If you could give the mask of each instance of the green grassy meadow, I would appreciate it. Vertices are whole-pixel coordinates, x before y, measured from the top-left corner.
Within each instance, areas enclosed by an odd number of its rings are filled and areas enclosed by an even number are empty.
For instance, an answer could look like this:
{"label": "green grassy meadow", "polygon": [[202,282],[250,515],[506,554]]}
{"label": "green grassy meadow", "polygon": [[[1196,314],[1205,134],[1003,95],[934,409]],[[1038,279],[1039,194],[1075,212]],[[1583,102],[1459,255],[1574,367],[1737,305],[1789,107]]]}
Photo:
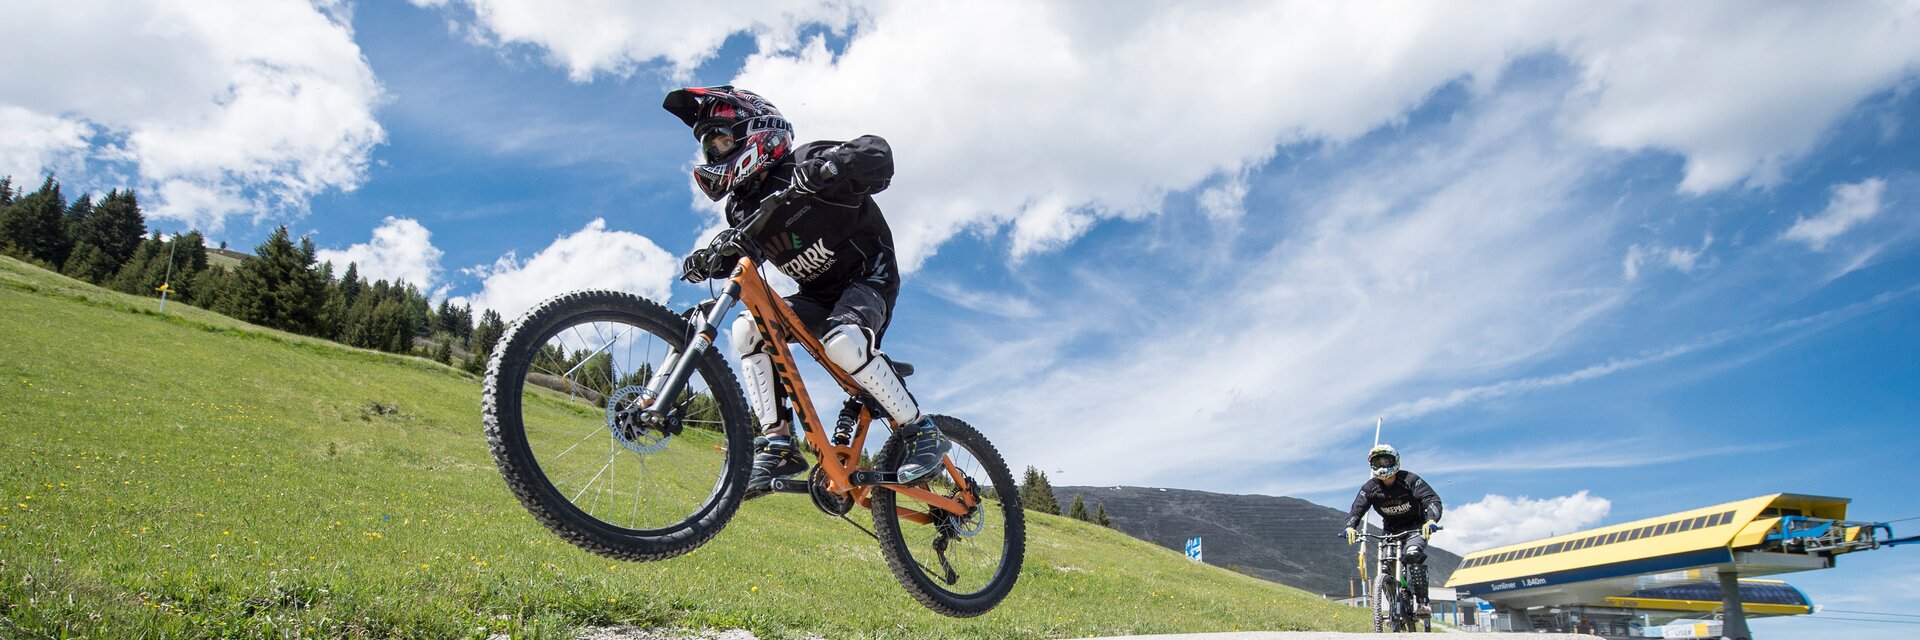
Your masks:
{"label": "green grassy meadow", "polygon": [[1015,592],[995,612],[969,620],[944,619],[915,603],[889,575],[875,542],[842,521],[822,515],[802,496],[775,496],[748,503],[717,540],[688,556],[657,563],[617,563],[574,549],[539,526],[510,495],[486,452],[479,424],[479,382],[474,376],[421,359],[359,350],[248,325],[191,306],[170,304],[162,316],[155,300],[113,293],[0,257],[0,637],[160,638],[165,637],[568,637],[581,626],[619,625],[749,629],[764,638],[1047,637],[1244,630],[1362,630],[1365,614],[1296,590],[1188,561],[1183,555],[1086,523],[1030,513],[1028,562]]}

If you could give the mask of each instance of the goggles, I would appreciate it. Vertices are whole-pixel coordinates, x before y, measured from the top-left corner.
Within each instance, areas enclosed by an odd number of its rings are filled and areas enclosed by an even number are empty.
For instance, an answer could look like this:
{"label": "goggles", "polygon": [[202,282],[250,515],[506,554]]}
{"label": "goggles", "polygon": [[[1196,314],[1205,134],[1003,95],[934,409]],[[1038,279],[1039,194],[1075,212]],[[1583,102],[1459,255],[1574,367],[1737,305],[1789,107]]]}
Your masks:
{"label": "goggles", "polygon": [[1397,465],[1397,460],[1390,456],[1382,455],[1370,459],[1371,468],[1378,469],[1390,467]]}
{"label": "goggles", "polygon": [[735,137],[730,127],[713,127],[703,132],[700,137],[701,150],[706,162],[713,163],[722,161],[730,156],[737,146]]}

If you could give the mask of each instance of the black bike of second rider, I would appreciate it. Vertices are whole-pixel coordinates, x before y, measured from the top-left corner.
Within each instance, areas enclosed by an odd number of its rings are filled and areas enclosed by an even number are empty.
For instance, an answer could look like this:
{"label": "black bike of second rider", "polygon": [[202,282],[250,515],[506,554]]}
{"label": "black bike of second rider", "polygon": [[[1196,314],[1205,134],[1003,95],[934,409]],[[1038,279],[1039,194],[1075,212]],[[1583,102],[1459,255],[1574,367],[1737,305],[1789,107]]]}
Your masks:
{"label": "black bike of second rider", "polygon": [[1349,511],[1348,529],[1358,529],[1369,507],[1381,515],[1384,533],[1389,535],[1412,531],[1404,546],[1402,558],[1407,567],[1416,599],[1423,605],[1427,602],[1428,581],[1425,562],[1427,542],[1420,532],[1423,523],[1440,521],[1443,509],[1442,501],[1432,487],[1415,473],[1403,469],[1393,472],[1391,484],[1379,477],[1371,478],[1361,487]]}

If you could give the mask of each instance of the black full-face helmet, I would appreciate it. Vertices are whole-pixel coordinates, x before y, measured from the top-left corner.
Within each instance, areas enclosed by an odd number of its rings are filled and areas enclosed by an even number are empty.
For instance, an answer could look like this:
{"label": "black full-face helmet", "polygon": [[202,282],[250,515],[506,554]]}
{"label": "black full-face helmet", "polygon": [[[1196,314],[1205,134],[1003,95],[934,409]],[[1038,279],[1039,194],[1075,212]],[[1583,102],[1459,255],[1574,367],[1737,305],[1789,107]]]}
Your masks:
{"label": "black full-face helmet", "polygon": [[753,92],[725,85],[710,87],[684,88],[668,93],[662,107],[688,124],[701,146],[701,161],[691,170],[696,183],[710,199],[717,201],[737,191],[757,184],[768,169],[790,153],[793,141],[792,127],[772,104]]}

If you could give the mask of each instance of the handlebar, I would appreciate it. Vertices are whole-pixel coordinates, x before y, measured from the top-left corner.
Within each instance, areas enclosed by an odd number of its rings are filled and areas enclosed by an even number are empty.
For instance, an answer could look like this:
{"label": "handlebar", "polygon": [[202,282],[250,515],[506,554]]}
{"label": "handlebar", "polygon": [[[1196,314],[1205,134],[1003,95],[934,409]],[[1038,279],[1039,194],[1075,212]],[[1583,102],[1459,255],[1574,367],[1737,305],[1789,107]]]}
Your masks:
{"label": "handlebar", "polygon": [[[753,214],[738,227],[733,227],[723,230],[712,239],[704,250],[719,259],[745,255],[760,258],[760,253],[752,238],[757,237],[770,219],[772,212],[791,200],[797,195],[795,186],[791,186],[769,195],[762,200]],[[709,266],[720,266],[716,261]],[[681,279],[687,279],[684,270]]]}
{"label": "handlebar", "polygon": [[[1358,537],[1365,539],[1372,539],[1385,541],[1390,540],[1399,540],[1420,533],[1420,529],[1413,529],[1394,534],[1376,534],[1363,531],[1359,532]],[[1343,531],[1332,535],[1338,538],[1345,538],[1346,534]],[[1445,527],[1436,523],[1433,530],[1438,531],[1443,530]]]}

